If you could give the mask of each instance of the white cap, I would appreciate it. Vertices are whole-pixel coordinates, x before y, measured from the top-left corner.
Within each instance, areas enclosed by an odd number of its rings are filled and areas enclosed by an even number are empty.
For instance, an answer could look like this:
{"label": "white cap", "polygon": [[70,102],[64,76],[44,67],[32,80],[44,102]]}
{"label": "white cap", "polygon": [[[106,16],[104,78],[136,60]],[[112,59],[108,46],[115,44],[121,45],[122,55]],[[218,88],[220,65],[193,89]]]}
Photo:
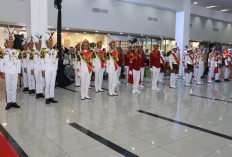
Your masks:
{"label": "white cap", "polygon": [[35,35],[35,43],[40,44],[42,43],[42,35]]}

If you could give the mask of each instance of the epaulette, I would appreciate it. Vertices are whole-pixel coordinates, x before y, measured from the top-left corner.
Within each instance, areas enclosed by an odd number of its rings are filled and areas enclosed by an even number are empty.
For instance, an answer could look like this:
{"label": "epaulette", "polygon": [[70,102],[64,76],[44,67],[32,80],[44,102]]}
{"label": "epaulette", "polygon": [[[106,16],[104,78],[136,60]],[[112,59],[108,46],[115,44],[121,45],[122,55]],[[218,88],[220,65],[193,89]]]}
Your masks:
{"label": "epaulette", "polygon": [[43,48],[41,52],[41,54],[40,58],[43,59],[45,58],[46,53],[46,49]]}
{"label": "epaulette", "polygon": [[4,56],[4,51],[1,47],[0,49],[0,60],[2,60]]}
{"label": "epaulette", "polygon": [[22,54],[21,50],[17,50],[17,51],[19,54],[18,55],[18,59],[21,60],[22,60]]}
{"label": "epaulette", "polygon": [[33,50],[30,54],[29,60],[33,60],[34,58],[34,54]]}

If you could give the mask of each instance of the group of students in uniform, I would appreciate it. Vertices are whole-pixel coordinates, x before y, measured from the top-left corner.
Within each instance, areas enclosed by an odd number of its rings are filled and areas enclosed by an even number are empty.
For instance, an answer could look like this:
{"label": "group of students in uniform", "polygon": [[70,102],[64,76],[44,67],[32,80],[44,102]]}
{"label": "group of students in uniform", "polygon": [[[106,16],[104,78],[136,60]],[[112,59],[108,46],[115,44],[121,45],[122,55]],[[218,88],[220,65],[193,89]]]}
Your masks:
{"label": "group of students in uniform", "polygon": [[[6,48],[0,50],[0,67],[1,77],[5,79],[6,91],[6,102],[7,100],[6,111],[12,107],[19,108],[21,107],[16,103],[16,94],[18,77],[22,74],[24,87],[23,92],[29,91],[29,95],[35,93],[37,98],[45,98],[45,104],[56,103],[58,102],[54,99],[54,91],[59,58],[58,51],[52,48],[53,46],[53,32],[49,32],[45,40],[47,48],[43,49],[41,47],[43,37],[40,34],[33,37],[25,38],[22,43],[23,51],[13,49],[14,43],[14,37],[13,30],[8,29],[8,34],[5,39],[6,43]],[[125,54],[123,60],[122,50],[120,47],[116,47],[116,43],[113,39],[109,44],[110,50],[107,52],[103,51],[102,46],[102,41],[97,41],[95,49],[90,48],[90,42],[86,39],[81,43],[77,43],[76,50],[72,55],[73,63],[73,68],[75,72],[75,82],[76,86],[81,86],[81,100],[91,99],[89,96],[89,91],[92,73],[95,72],[95,92],[105,92],[102,88],[103,76],[105,70],[108,74],[108,86],[109,96],[118,96],[115,90],[117,84],[121,84],[119,80],[123,63],[124,62],[127,84],[132,86],[132,94],[140,94],[139,88],[143,88],[143,80],[146,63],[145,62],[145,54],[143,50],[143,45],[138,42],[128,46],[128,50]],[[182,61],[186,86],[189,88],[193,75],[197,85],[202,85],[202,80],[201,79],[204,72],[206,60],[205,54],[203,50],[203,46],[200,45],[194,52],[192,49],[185,49]],[[152,51],[150,54],[149,63],[149,67],[151,75],[151,80],[152,84],[151,89],[155,91],[161,90],[157,86],[158,83],[163,84],[164,73],[167,69],[167,65],[164,56],[164,52],[159,50],[159,45],[156,43],[152,45]],[[208,78],[209,83],[213,82],[212,79],[215,73],[215,81],[219,83],[220,74],[222,70],[222,55],[213,47],[209,55],[208,64],[209,69]],[[174,46],[168,60],[171,74],[170,79],[170,88],[176,88],[176,81],[180,67],[180,58],[179,47]],[[232,51],[228,48],[228,53],[224,56],[225,60],[225,81],[228,81],[232,56]]]}
{"label": "group of students in uniform", "polygon": [[37,35],[33,37],[32,36],[28,38],[24,38],[22,43],[23,51],[17,50],[13,48],[15,38],[13,33],[13,29],[8,28],[8,34],[5,39],[6,48],[0,50],[0,66],[1,78],[5,79],[6,93],[6,98],[7,104],[5,108],[7,110],[13,107],[20,108],[16,101],[17,86],[18,78],[20,78],[22,73],[23,81],[23,85],[24,87],[23,92],[29,91],[29,95],[30,94],[36,93],[36,98],[46,98],[46,104],[57,103],[57,102],[54,98],[54,92],[56,76],[58,65],[58,51],[52,48],[53,46],[53,32],[49,32],[45,40],[47,48],[43,49],[41,48],[42,40],[42,35]]}

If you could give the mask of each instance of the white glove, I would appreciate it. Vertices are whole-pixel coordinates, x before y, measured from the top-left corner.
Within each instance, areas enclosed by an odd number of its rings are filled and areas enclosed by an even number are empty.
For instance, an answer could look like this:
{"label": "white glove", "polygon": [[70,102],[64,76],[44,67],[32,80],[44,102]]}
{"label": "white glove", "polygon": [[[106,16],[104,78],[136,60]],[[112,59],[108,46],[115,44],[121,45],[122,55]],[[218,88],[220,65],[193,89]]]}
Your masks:
{"label": "white glove", "polygon": [[132,75],[132,71],[129,71],[129,75]]}
{"label": "white glove", "polygon": [[152,71],[152,68],[150,68],[150,71]]}

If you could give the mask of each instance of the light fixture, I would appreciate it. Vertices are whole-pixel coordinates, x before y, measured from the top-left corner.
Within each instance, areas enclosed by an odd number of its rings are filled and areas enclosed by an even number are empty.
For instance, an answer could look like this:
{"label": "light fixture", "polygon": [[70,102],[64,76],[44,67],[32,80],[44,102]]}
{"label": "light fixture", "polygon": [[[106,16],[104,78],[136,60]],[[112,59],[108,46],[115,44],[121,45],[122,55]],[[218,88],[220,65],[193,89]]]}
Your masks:
{"label": "light fixture", "polygon": [[78,34],[80,33],[76,33],[74,34]]}
{"label": "light fixture", "polygon": [[143,35],[144,34],[140,35],[143,36]]}
{"label": "light fixture", "polygon": [[109,36],[111,34],[106,34]]}
{"label": "light fixture", "polygon": [[220,10],[223,12],[228,11],[228,9],[222,9],[224,10]]}
{"label": "light fixture", "polygon": [[195,5],[199,3],[198,2],[194,2]]}
{"label": "light fixture", "polygon": [[97,33],[99,31],[96,30],[95,32]]}
{"label": "light fixture", "polygon": [[207,8],[210,9],[208,8],[213,8],[217,6],[207,6],[209,7],[205,7]]}
{"label": "light fixture", "polygon": [[121,33],[119,34],[124,34],[122,33]]}
{"label": "light fixture", "polygon": [[69,28],[66,28],[66,30],[69,30]]}

